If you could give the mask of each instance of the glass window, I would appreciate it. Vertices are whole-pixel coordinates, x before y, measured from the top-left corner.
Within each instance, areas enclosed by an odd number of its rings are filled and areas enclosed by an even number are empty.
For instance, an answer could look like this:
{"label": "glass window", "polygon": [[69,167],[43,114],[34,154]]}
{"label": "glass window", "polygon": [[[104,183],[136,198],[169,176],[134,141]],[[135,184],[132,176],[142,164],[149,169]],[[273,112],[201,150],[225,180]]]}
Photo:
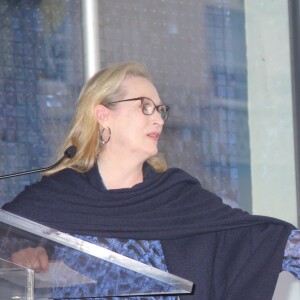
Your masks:
{"label": "glass window", "polygon": [[[77,97],[83,82],[81,20],[80,1],[44,1],[21,1],[1,0],[0,5],[0,160],[0,174],[7,174],[47,166],[53,158],[57,148],[62,141],[72,115]],[[35,181],[38,175],[30,175],[0,181],[0,194],[2,203],[10,200],[27,185]]]}

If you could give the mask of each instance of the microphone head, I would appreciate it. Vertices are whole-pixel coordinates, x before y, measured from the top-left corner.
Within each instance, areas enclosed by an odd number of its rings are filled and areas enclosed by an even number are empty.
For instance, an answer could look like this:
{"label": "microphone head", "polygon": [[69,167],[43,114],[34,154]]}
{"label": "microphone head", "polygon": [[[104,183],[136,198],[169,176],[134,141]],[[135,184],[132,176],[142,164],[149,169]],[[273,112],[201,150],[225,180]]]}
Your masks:
{"label": "microphone head", "polygon": [[64,155],[65,157],[70,158],[74,157],[77,151],[77,147],[73,145],[70,146],[65,150]]}

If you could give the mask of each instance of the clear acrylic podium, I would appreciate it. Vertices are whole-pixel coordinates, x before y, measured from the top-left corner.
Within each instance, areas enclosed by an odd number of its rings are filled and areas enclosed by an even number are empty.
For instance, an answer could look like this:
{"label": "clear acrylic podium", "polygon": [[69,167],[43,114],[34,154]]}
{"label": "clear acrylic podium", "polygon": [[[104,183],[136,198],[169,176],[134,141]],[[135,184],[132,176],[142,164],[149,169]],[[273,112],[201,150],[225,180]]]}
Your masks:
{"label": "clear acrylic podium", "polygon": [[[88,298],[103,299],[120,296],[177,295],[191,293],[194,284],[187,280],[121,255],[105,248],[85,241],[40,224],[4,211],[0,209],[0,298],[5,300],[12,299],[24,300],[51,299],[83,299]],[[49,272],[36,273],[32,270],[13,263],[11,259],[11,254],[25,248],[42,246],[46,251],[49,259]]]}

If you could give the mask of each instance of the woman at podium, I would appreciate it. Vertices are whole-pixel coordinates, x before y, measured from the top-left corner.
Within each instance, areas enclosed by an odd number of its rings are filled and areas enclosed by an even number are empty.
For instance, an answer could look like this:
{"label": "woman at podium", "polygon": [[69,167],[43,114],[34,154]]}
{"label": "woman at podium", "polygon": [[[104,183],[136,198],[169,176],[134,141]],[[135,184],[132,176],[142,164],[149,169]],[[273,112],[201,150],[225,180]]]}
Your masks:
{"label": "woman at podium", "polygon": [[[106,68],[93,76],[82,89],[69,132],[62,146],[60,156],[71,144],[77,147],[77,153],[73,158],[66,160],[43,176],[40,182],[28,187],[10,203],[4,205],[3,209],[67,233],[109,248],[194,282],[195,286],[192,294],[181,295],[180,299],[204,300],[208,299],[237,300],[272,299],[278,275],[283,270],[288,270],[300,279],[300,234],[292,225],[274,218],[251,215],[239,209],[234,209],[224,204],[217,196],[203,188],[197,179],[178,168],[167,168],[165,161],[158,154],[158,142],[169,115],[169,108],[161,99],[145,67],[136,63],[125,63]],[[13,254],[14,261],[40,271],[47,271],[48,255],[45,249],[39,247],[19,251]],[[173,295],[160,298],[150,297],[137,299],[176,299]],[[33,259],[23,260],[29,250]]]}

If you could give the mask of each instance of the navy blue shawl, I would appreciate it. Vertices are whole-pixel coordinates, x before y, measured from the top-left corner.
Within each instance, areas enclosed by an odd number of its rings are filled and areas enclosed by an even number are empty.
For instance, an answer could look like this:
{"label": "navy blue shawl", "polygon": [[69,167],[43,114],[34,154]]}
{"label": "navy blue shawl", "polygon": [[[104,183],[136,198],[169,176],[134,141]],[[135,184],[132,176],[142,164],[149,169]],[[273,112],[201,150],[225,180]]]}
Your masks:
{"label": "navy blue shawl", "polygon": [[145,169],[143,182],[131,188],[111,190],[107,191],[103,185],[96,165],[89,172],[80,173],[68,168],[48,177],[43,177],[41,181],[25,189],[13,202],[4,205],[3,209],[67,233],[108,237],[161,240],[169,272],[190,280],[196,284],[193,295],[181,296],[181,299],[213,300],[240,300],[271,299],[281,267],[285,245],[293,226],[277,219],[259,216],[252,216],[247,213],[223,204],[218,197],[202,188],[198,180],[179,169],[172,168],[161,174],[156,173],[148,165]]}

